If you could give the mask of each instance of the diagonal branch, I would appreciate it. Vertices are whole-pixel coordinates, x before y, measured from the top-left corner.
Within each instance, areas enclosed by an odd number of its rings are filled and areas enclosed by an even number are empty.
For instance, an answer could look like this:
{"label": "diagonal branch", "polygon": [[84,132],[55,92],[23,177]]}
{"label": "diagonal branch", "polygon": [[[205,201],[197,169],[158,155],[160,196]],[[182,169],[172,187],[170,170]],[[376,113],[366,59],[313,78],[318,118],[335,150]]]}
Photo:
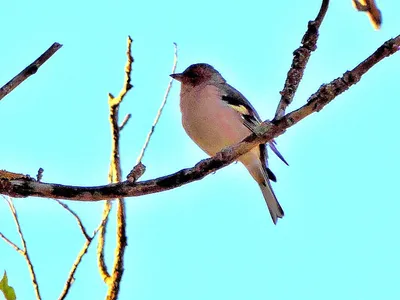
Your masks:
{"label": "diagonal branch", "polygon": [[315,20],[308,23],[308,28],[302,39],[301,46],[293,52],[293,59],[292,64],[287,76],[283,90],[279,93],[282,95],[275,114],[275,120],[278,120],[283,117],[288,106],[292,103],[293,99],[304,73],[307,64],[312,52],[316,50],[316,46],[319,35],[319,28],[326,14],[329,4],[329,0],[323,0],[320,10]]}
{"label": "diagonal branch", "polygon": [[23,250],[20,248],[14,243],[6,237],[0,232],[0,237],[13,248],[15,248],[13,249],[19,253],[19,254],[23,255]]}
{"label": "diagonal branch", "polygon": [[[141,163],[144,155],[156,126],[157,125],[161,115],[164,107],[165,107],[169,94],[174,80],[171,78],[166,89],[163,100],[157,113],[155,119],[149,132],[146,138],[145,142],[139,155],[136,164],[137,165]],[[174,58],[173,62],[172,71],[171,73],[175,73],[177,65],[178,59],[177,49],[177,45],[178,44],[174,43]]]}
{"label": "diagonal branch", "polygon": [[319,111],[334,99],[360,80],[362,76],[383,59],[399,51],[400,47],[400,35],[387,41],[365,60],[352,70],[347,72],[342,76],[327,84],[322,85],[309,99],[307,103],[300,108],[286,115],[281,119],[262,123],[259,128],[259,135],[253,134],[247,137],[241,142],[224,149],[213,157],[201,161],[191,168],[181,170],[173,174],[150,180],[132,183],[128,180],[124,182],[100,186],[88,187],[72,186],[37,182],[25,178],[15,179],[0,178],[0,194],[16,197],[22,197],[33,196],[45,198],[65,199],[81,201],[96,201],[121,197],[131,197],[160,192],[172,189],[202,178],[233,162],[239,157],[259,144],[265,143],[282,134],[289,128],[311,114]]}
{"label": "diagonal branch", "polygon": [[36,73],[41,66],[56,52],[63,46],[58,43],[53,43],[53,45],[48,49],[38,58],[2,87],[0,89],[0,101],[3,98],[16,88],[21,83],[32,75]]}
{"label": "diagonal branch", "polygon": [[74,276],[77,269],[83,257],[87,252],[90,245],[100,228],[102,226],[104,226],[104,220],[102,220],[99,225],[94,231],[92,236],[87,239],[86,240],[81,250],[78,254],[78,255],[73,264],[63,289],[58,299],[61,300],[65,299],[68,293],[70,288],[72,285],[74,281]]}
{"label": "diagonal branch", "polygon": [[100,224],[98,228],[94,231],[93,236],[89,236],[84,226],[82,221],[78,215],[66,204],[58,200],[55,201],[59,204],[66,210],[73,215],[74,219],[75,218],[82,233],[85,238],[85,242],[81,250],[78,254],[73,264],[66,281],[64,285],[63,289],[59,297],[59,300],[65,299],[74,281],[74,276],[77,269],[88,249],[99,228],[103,224],[103,220]]}
{"label": "diagonal branch", "polygon": [[90,237],[87,232],[86,229],[83,224],[80,218],[68,205],[64,203],[59,200],[56,199],[56,202],[71,214],[73,215],[73,216],[76,220],[80,229],[86,240],[90,240]]}

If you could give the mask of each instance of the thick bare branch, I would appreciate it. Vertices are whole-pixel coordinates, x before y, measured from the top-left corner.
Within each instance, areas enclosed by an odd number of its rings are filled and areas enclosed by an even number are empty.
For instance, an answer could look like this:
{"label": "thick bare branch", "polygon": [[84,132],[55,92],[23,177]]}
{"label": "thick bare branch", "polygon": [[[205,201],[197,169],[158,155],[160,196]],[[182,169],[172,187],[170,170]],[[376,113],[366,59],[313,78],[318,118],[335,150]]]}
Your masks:
{"label": "thick bare branch", "polygon": [[199,180],[223,167],[228,165],[257,145],[268,141],[282,134],[286,130],[309,115],[321,109],[339,95],[358,82],[366,72],[381,60],[397,52],[400,46],[400,36],[389,40],[382,45],[369,57],[352,70],[328,84],[322,85],[316,93],[312,95],[307,103],[297,110],[286,115],[282,119],[272,122],[264,122],[259,126],[260,131],[259,135],[252,134],[239,143],[222,150],[213,157],[201,161],[191,168],[181,170],[173,174],[150,180],[132,183],[128,181],[103,186],[85,187],[45,183],[33,181],[25,178],[17,179],[0,178],[0,193],[6,195],[17,197],[33,196],[46,198],[65,199],[83,201],[96,201],[121,197],[131,197],[160,192],[178,187],[193,181]]}
{"label": "thick bare branch", "polygon": [[304,73],[307,64],[312,52],[316,50],[316,46],[319,35],[319,28],[326,14],[329,4],[329,0],[323,0],[321,6],[320,10],[315,20],[308,23],[308,28],[302,39],[301,46],[293,52],[293,59],[292,64],[287,76],[283,90],[279,93],[282,95],[275,114],[275,120],[278,120],[283,117],[288,106],[292,103],[293,99]]}
{"label": "thick bare branch", "polygon": [[56,52],[63,46],[58,43],[54,43],[50,48],[46,50],[43,54],[32,63],[23,70],[7,83],[0,89],[0,100],[1,100],[12,91],[21,83],[32,75],[36,73],[41,66]]}

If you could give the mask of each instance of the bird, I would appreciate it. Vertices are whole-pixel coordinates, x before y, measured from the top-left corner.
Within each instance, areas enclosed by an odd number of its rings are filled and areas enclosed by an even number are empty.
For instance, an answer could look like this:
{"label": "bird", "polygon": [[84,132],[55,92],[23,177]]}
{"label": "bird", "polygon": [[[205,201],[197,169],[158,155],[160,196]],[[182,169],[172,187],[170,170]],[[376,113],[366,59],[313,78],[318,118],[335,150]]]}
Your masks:
{"label": "bird", "polygon": [[[205,63],[197,63],[189,66],[181,73],[176,73],[169,75],[181,83],[180,96],[180,106],[183,128],[191,139],[208,155],[213,156],[224,148],[239,142],[252,133],[262,121],[258,114],[252,105],[240,92],[230,85],[214,67]],[[255,147],[247,153],[238,158],[258,184],[261,190],[270,213],[273,223],[276,224],[278,219],[284,217],[284,212],[272,188],[270,181],[276,181],[276,175],[269,169],[267,159],[267,148],[264,143]],[[287,165],[286,161],[277,149],[275,141],[271,141],[269,145],[272,151]]]}

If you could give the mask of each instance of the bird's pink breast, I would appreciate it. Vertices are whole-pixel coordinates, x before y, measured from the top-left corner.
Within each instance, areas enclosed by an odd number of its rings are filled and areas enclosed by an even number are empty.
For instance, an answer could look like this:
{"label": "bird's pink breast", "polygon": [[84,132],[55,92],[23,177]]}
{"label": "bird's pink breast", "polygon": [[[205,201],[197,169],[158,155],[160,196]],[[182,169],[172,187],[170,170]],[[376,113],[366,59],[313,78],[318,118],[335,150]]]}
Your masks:
{"label": "bird's pink breast", "polygon": [[242,120],[238,112],[237,112],[221,100],[221,94],[216,86],[210,85],[192,88],[188,92],[183,88],[180,96],[184,98],[185,104],[183,105],[181,98],[182,125],[187,133],[197,145],[210,155],[213,155],[218,152],[223,148],[238,142],[251,133],[242,123]]}

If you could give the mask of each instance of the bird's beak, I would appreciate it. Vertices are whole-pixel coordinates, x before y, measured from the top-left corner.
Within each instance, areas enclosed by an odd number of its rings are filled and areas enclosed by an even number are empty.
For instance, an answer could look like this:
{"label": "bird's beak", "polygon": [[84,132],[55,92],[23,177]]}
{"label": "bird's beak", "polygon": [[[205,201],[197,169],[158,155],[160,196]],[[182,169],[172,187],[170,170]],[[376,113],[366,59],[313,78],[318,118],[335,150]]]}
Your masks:
{"label": "bird's beak", "polygon": [[183,78],[183,74],[181,73],[177,73],[169,75],[174,79],[180,82],[181,82]]}

